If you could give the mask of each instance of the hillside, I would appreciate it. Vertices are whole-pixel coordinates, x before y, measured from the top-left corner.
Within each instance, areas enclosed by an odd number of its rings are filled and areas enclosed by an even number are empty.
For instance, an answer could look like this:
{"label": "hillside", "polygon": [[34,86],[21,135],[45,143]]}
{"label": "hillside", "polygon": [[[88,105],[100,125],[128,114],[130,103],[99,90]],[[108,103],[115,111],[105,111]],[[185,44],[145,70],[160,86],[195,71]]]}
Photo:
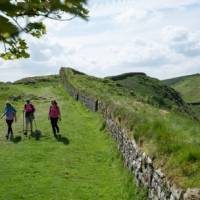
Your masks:
{"label": "hillside", "polygon": [[200,120],[200,74],[193,74],[195,75],[184,76],[166,80],[163,81],[163,83],[168,85],[170,86],[180,93],[185,102],[189,103],[190,108],[194,111]]}
{"label": "hillside", "polygon": [[[164,171],[165,174],[179,186],[183,188],[200,186],[200,171],[198,170],[200,165],[200,149],[199,151],[200,139],[199,133],[200,131],[200,126],[198,122],[188,117],[188,112],[180,106],[185,106],[185,104],[176,104],[172,98],[170,103],[171,103],[177,107],[173,108],[164,109],[161,107],[148,103],[141,98],[138,98],[137,93],[142,97],[142,89],[145,88],[140,86],[141,90],[134,93],[134,89],[131,93],[129,88],[125,89],[125,87],[111,78],[107,78],[103,79],[85,75],[86,74],[79,73],[69,68],[62,68],[60,72],[63,78],[63,81],[67,80],[68,84],[71,88],[76,90],[79,94],[87,97],[102,102],[106,105],[106,112],[110,112],[110,117],[119,123],[119,126],[128,131],[128,137],[135,139],[142,150],[144,151],[154,159],[156,166]],[[144,77],[143,73],[135,76],[142,76],[141,80],[149,82],[149,77]],[[158,85],[160,85],[157,80],[151,78],[152,86],[154,81]],[[138,77],[133,82],[138,84]],[[182,110],[184,112],[180,112],[179,105]],[[155,92],[152,88],[151,93]],[[169,88],[165,86],[160,88]],[[177,94],[174,90],[170,90]],[[120,76],[116,79],[119,80]],[[132,77],[132,75],[127,77]]]}
{"label": "hillside", "polygon": [[127,73],[129,74],[124,74],[116,76],[111,77],[107,77],[110,79],[116,82],[118,86],[128,90],[133,95],[140,101],[165,109],[171,110],[175,110],[179,111],[183,113],[187,113],[187,115],[193,116],[193,114],[191,110],[181,97],[178,92],[177,92],[173,89],[172,88],[165,85],[159,80],[154,78],[148,77],[147,75],[140,73]]}
{"label": "hillside", "polygon": [[47,75],[49,76],[44,76],[30,77],[24,78],[14,82],[16,84],[31,84],[46,83],[50,83],[48,82],[55,83],[56,81],[56,84],[59,80],[59,75]]}
{"label": "hillside", "polygon": [[172,87],[180,93],[186,102],[200,102],[200,74],[193,74],[195,75],[184,76],[176,78],[165,80],[162,82]]}
{"label": "hillside", "polygon": [[[1,200],[45,200],[67,200],[71,199],[76,200],[128,200],[133,199],[138,200],[142,200],[146,199],[145,194],[137,189],[132,179],[124,168],[119,154],[114,141],[107,133],[103,126],[104,121],[98,113],[89,112],[84,106],[79,103],[74,101],[64,90],[57,79],[55,82],[55,77],[42,77],[38,78],[32,78],[31,82],[27,79],[20,80],[17,84],[0,84],[0,106],[2,110],[7,99],[9,99],[17,109],[18,122],[14,126],[15,139],[13,143],[7,142],[5,139],[6,126],[3,120],[0,121],[0,197]],[[38,140],[25,138],[22,133],[22,110],[24,102],[26,98],[31,98],[36,107],[36,120],[38,128],[42,131],[42,137]],[[57,141],[53,137],[50,124],[47,118],[50,99],[56,98],[61,108],[62,114],[62,120],[59,124],[61,129],[61,139]]]}

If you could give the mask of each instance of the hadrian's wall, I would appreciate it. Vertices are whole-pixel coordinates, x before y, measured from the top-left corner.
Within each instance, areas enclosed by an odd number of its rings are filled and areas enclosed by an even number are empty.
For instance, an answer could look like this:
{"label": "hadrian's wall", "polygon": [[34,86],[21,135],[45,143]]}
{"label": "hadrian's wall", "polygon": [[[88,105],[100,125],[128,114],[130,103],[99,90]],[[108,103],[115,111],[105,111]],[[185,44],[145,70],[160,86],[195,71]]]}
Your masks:
{"label": "hadrian's wall", "polygon": [[75,100],[82,102],[84,105],[92,111],[98,111],[103,114],[105,120],[108,128],[113,137],[116,141],[118,146],[119,151],[122,153],[124,160],[125,165],[126,165],[130,172],[135,178],[137,185],[147,188],[149,199],[156,200],[200,200],[200,189],[189,189],[185,190],[178,188],[171,182],[167,178],[160,169],[156,169],[151,158],[143,152],[139,148],[134,139],[127,137],[128,134],[125,129],[121,128],[119,123],[115,121],[112,117],[112,115],[109,111],[107,107],[102,101],[88,96],[84,94],[79,91],[68,81],[67,77],[61,73],[61,78],[65,88],[68,93],[75,98]]}

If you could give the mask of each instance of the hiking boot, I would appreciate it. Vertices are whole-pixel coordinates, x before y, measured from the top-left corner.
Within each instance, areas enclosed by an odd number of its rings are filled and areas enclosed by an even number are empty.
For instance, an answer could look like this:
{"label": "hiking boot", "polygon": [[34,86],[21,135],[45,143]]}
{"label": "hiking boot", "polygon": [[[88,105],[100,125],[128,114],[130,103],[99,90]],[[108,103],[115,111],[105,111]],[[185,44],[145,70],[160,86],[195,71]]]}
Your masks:
{"label": "hiking boot", "polygon": [[5,136],[8,141],[8,134]]}

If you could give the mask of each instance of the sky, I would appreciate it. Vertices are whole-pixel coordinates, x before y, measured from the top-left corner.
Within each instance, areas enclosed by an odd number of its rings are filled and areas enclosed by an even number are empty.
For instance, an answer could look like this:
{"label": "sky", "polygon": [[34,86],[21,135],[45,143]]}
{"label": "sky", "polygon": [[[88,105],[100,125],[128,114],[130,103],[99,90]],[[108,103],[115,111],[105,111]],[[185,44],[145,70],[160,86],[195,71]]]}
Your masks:
{"label": "sky", "polygon": [[189,74],[200,73],[200,0],[95,0],[89,0],[88,7],[90,11],[90,17],[88,22],[80,19],[75,19],[68,22],[62,22],[46,20],[48,33],[41,39],[36,39],[32,37],[26,37],[28,42],[31,58],[12,61],[5,61],[0,58],[0,81],[13,81],[25,77],[59,73],[60,67],[70,67],[88,74],[100,77],[108,76],[128,72],[145,72],[147,75],[161,79],[165,79]]}

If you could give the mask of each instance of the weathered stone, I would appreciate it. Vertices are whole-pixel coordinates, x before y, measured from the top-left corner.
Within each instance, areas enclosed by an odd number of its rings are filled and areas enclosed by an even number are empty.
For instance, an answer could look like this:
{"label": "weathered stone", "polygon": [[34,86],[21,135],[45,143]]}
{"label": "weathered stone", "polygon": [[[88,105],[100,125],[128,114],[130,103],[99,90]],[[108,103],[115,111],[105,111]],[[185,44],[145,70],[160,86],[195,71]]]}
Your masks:
{"label": "weathered stone", "polygon": [[156,174],[161,178],[164,178],[165,177],[164,173],[162,173],[161,169],[157,169],[156,171],[155,169]]}
{"label": "weathered stone", "polygon": [[171,190],[172,195],[178,200],[182,199],[183,197],[183,195],[184,191],[182,189],[178,188],[174,185],[173,185],[170,190]]}
{"label": "weathered stone", "polygon": [[147,163],[148,164],[153,164],[153,163],[150,157],[147,157],[147,161],[146,159]]}
{"label": "weathered stone", "polygon": [[187,200],[200,200],[200,189],[196,188],[197,189],[193,188],[195,189],[187,189],[186,193],[184,194],[184,198],[182,199]]}
{"label": "weathered stone", "polygon": [[170,196],[170,200],[177,200],[173,195],[172,193]]}

